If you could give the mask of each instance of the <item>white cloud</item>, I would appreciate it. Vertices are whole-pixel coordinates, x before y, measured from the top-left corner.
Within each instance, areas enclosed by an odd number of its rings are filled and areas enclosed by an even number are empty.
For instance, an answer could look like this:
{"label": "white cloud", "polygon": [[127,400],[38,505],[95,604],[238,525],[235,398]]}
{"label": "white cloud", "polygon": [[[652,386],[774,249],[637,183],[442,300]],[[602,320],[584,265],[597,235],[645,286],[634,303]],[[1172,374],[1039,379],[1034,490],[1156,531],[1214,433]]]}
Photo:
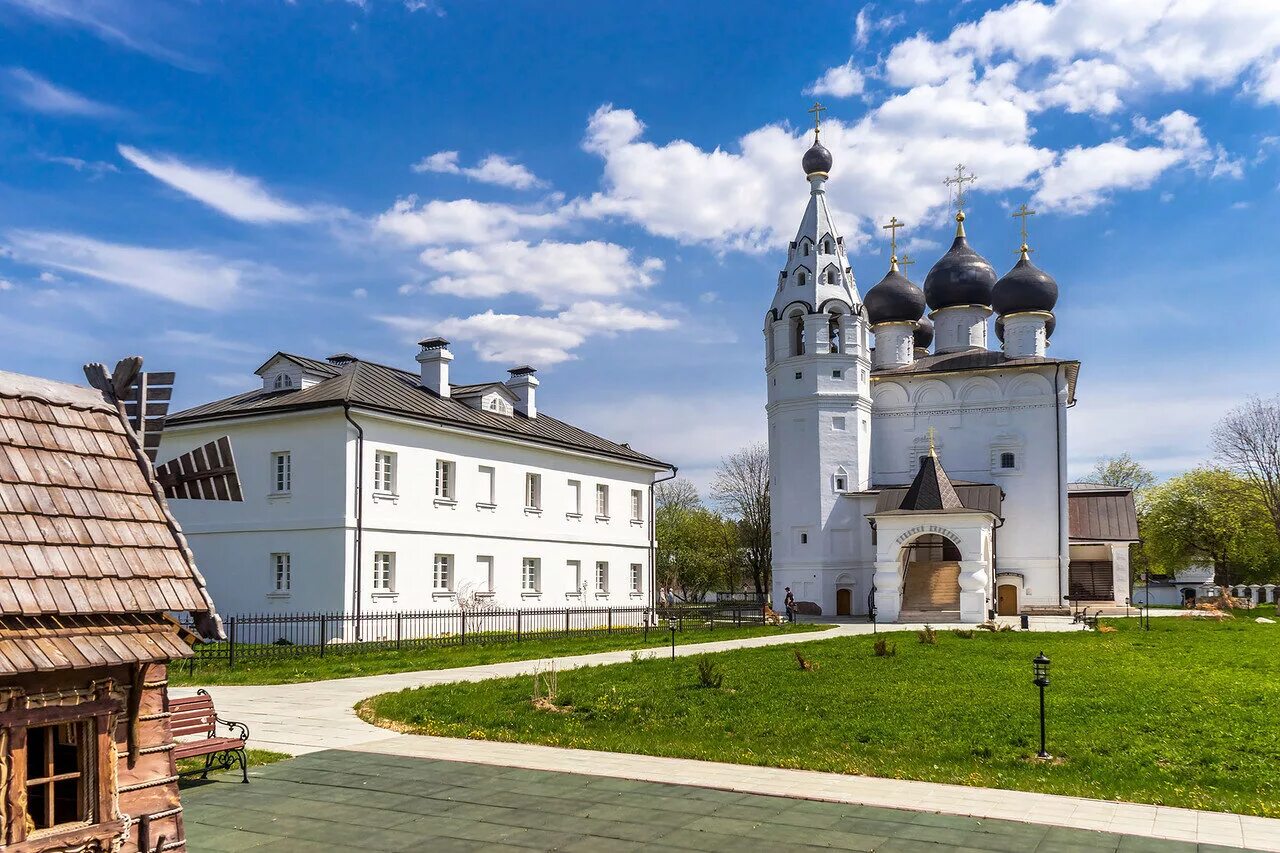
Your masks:
{"label": "white cloud", "polygon": [[860,9],[855,20],[855,44],[860,48],[867,47],[873,35],[877,32],[887,32],[902,24],[906,17],[902,14],[898,14],[875,17],[874,12],[876,8],[874,4],[867,4]]}
{"label": "white cloud", "polygon": [[545,182],[539,180],[533,172],[523,165],[512,161],[503,156],[494,154],[486,157],[475,167],[462,167],[459,163],[459,151],[441,151],[426,157],[411,167],[415,173],[438,173],[462,175],[482,183],[517,189],[527,189],[545,186]]}
{"label": "white cloud", "polygon": [[596,241],[573,243],[547,241],[532,244],[521,240],[502,243],[486,242],[467,248],[432,247],[423,251],[419,259],[434,277],[427,286],[431,291],[472,298],[489,298],[514,293],[532,296],[544,307],[553,307],[580,297],[614,297],[651,286],[664,263],[656,258],[646,258],[637,262],[629,249],[615,244]]}
{"label": "white cloud", "polygon": [[368,290],[362,287],[353,289],[351,293],[352,297],[359,299],[363,299],[367,298],[368,294]]}
{"label": "white cloud", "polygon": [[508,240],[532,232],[546,231],[565,223],[567,219],[564,210],[543,211],[522,209],[510,205],[479,202],[468,198],[449,201],[433,200],[419,205],[416,195],[397,200],[391,209],[380,215],[375,222],[375,229],[413,245],[466,244]]}
{"label": "white cloud", "polygon": [[6,79],[5,86],[11,97],[29,109],[38,112],[53,115],[99,118],[115,118],[124,115],[123,111],[115,107],[98,102],[65,88],[56,85],[42,77],[24,68],[9,68],[5,75]]}
{"label": "white cloud", "polygon": [[87,173],[91,179],[97,179],[108,173],[119,173],[119,169],[115,164],[101,161],[88,161],[80,158],[65,156],[44,156],[40,158],[47,162],[67,166],[78,172]]}
{"label": "white cloud", "polygon": [[187,354],[198,353],[203,358],[231,362],[243,362],[246,358],[256,360],[260,358],[262,351],[261,346],[241,340],[228,340],[208,332],[168,329],[156,337],[157,342],[182,348]]}
{"label": "white cloud", "polygon": [[315,213],[277,198],[265,189],[257,179],[240,175],[231,169],[214,169],[191,165],[170,156],[147,154],[131,146],[120,144],[117,149],[125,159],[158,180],[234,219],[255,224],[304,222],[315,218]]}
{"label": "white cloud", "polygon": [[842,65],[829,68],[813,83],[804,90],[804,95],[817,96],[828,96],[838,98],[846,98],[862,93],[864,89],[865,81],[862,73],[853,67],[853,59],[851,58]]}
{"label": "white cloud", "polygon": [[200,66],[181,54],[164,46],[145,34],[148,31],[172,35],[179,30],[177,19],[181,8],[155,0],[144,4],[119,3],[114,0],[0,0],[0,5],[7,5],[33,16],[57,25],[83,28],[103,40],[120,45],[183,68],[199,70]]}
{"label": "white cloud", "polygon": [[12,282],[6,279],[0,279],[0,291],[7,291],[11,290],[15,287]]}
{"label": "white cloud", "polygon": [[53,284],[60,282],[62,279],[54,273],[48,271],[44,271],[39,274],[38,278],[42,283]]}
{"label": "white cloud", "polygon": [[73,234],[37,231],[13,231],[6,235],[19,260],[26,263],[48,266],[130,288],[168,300],[195,307],[220,308],[228,306],[240,292],[243,270],[241,266],[198,251],[159,249],[104,242]]}
{"label": "white cloud", "polygon": [[1182,156],[1179,151],[1153,146],[1135,149],[1118,140],[1090,147],[1075,147],[1064,152],[1051,167],[1044,172],[1040,188],[1035,197],[1037,204],[1048,209],[1059,208],[1072,213],[1083,212],[1102,203],[1109,191],[1117,189],[1142,189],[1150,186],[1160,174],[1180,160]]}
{"label": "white cloud", "polygon": [[703,304],[712,304],[719,301],[719,293],[711,291],[701,293],[699,297],[699,302]]}
{"label": "white cloud", "polygon": [[527,363],[537,366],[549,366],[577,358],[572,352],[591,338],[597,336],[612,337],[623,332],[646,330],[660,331],[675,328],[677,321],[656,313],[643,311],[624,305],[585,300],[551,317],[501,313],[491,310],[465,317],[450,317],[438,320],[397,316],[383,316],[376,318],[415,340],[426,334],[439,334],[453,341],[468,343],[482,361],[514,364]]}

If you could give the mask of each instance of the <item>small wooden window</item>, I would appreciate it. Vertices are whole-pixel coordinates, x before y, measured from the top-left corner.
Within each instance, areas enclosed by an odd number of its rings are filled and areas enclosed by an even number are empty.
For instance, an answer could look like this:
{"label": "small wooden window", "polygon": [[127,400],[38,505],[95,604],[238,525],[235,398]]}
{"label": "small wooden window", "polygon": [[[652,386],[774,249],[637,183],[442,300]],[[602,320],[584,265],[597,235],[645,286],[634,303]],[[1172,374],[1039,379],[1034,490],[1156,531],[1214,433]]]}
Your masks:
{"label": "small wooden window", "polygon": [[88,753],[90,740],[88,724],[82,721],[27,729],[27,777],[26,790],[27,814],[32,832],[39,832],[70,824],[88,822],[91,818]]}
{"label": "small wooden window", "polygon": [[1001,469],[1014,469],[1016,466],[1016,458],[1014,453],[1010,452],[1003,452],[1000,456],[1000,465]]}

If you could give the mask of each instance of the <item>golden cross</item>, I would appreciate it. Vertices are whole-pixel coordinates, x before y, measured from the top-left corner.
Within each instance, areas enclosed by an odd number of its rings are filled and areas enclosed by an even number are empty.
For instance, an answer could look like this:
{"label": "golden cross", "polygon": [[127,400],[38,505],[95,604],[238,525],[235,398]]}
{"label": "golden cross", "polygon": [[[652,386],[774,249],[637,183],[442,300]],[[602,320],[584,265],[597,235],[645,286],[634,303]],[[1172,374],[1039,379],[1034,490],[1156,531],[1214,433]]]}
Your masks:
{"label": "golden cross", "polygon": [[914,264],[917,262],[915,260],[910,258],[909,255],[904,254],[899,262],[901,266],[906,267]]}
{"label": "golden cross", "polygon": [[1027,252],[1031,251],[1028,247],[1026,222],[1028,217],[1036,214],[1036,211],[1030,210],[1024,202],[1017,211],[1012,214],[1013,217],[1021,219],[1021,240],[1022,246],[1020,251]]}
{"label": "golden cross", "polygon": [[815,131],[815,139],[820,129],[820,115],[822,111],[826,111],[827,108],[823,107],[820,103],[815,101],[814,105],[807,112],[814,113]]}
{"label": "golden cross", "polygon": [[891,256],[896,260],[896,233],[897,229],[904,227],[904,223],[900,222],[894,215],[889,223],[882,226],[883,229],[891,231]]}
{"label": "golden cross", "polygon": [[962,211],[965,203],[965,184],[976,182],[977,176],[971,173],[966,176],[964,172],[965,168],[963,164],[957,164],[955,177],[947,178],[942,182],[949,187],[954,185],[956,189],[955,204],[958,211]]}
{"label": "golden cross", "polygon": [[932,426],[930,426],[927,432],[929,440],[929,455],[936,458],[936,452],[935,441],[936,429]]}

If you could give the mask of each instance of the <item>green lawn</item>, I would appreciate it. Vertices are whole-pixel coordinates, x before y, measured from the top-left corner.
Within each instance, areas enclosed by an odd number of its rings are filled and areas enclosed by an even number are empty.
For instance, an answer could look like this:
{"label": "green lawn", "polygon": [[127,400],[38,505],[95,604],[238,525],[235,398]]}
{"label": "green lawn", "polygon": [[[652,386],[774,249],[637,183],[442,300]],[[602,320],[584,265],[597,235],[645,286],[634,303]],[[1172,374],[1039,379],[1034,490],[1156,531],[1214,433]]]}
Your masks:
{"label": "green lawn", "polygon": [[[169,676],[170,685],[212,685],[283,684],[422,670],[431,670],[609,651],[670,646],[670,634],[666,629],[650,630],[648,643],[640,633],[601,634],[553,639],[395,650],[357,651],[284,657],[238,659],[234,671],[221,662],[197,662],[194,674],[181,662],[174,663]],[[818,630],[827,626],[807,624],[783,626],[718,627],[713,630],[690,626],[676,634],[677,645]]]}
{"label": "green lawn", "polygon": [[[529,678],[503,679],[383,694],[360,705],[366,719],[390,720],[423,734],[491,739],[1046,792],[1280,817],[1280,625],[1258,625],[1252,619],[1268,609],[1220,622],[1174,617],[1153,617],[1149,634],[1136,619],[1115,620],[1116,633],[978,633],[970,640],[939,630],[937,645],[921,644],[914,633],[895,633],[896,657],[876,657],[869,636],[729,652],[713,656],[725,676],[720,689],[700,687],[696,659],[656,660],[562,672],[556,702],[566,713],[533,709]],[[1038,762],[1038,701],[1030,661],[1041,649],[1053,659],[1048,702],[1050,763]],[[800,671],[794,656],[796,648],[817,664],[814,671]]]}

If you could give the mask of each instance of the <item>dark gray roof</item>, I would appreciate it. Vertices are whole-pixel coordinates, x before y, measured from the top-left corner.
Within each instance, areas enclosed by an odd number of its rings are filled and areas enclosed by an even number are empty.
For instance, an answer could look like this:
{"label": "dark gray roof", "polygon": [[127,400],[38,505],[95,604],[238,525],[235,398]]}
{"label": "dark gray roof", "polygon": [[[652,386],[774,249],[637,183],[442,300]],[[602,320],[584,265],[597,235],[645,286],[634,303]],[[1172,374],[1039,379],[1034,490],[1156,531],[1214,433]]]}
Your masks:
{"label": "dark gray roof", "polygon": [[965,509],[943,468],[931,449],[930,453],[921,460],[920,469],[912,483],[903,497],[898,509],[905,511],[948,511]]}
{"label": "dark gray roof", "polygon": [[1040,365],[1064,365],[1069,402],[1074,402],[1080,362],[1076,360],[1067,360],[1038,356],[1010,358],[1001,351],[976,348],[952,353],[930,355],[915,359],[914,363],[902,367],[874,369],[871,374],[876,378],[889,378],[906,375],[968,371],[989,371]]}
{"label": "dark gray roof", "polygon": [[[305,371],[328,377],[309,387],[285,392],[256,390],[194,407],[168,417],[167,425],[180,425],[284,412],[338,407],[349,403],[352,407],[382,412],[492,434],[644,464],[665,470],[671,465],[571,425],[539,411],[533,420],[521,414],[505,415],[478,410],[458,400],[444,398],[420,385],[418,374],[363,360],[339,365],[286,353],[277,353],[301,366]],[[450,387],[465,394],[492,383]]]}
{"label": "dark gray roof", "polygon": [[[959,481],[952,481],[953,488],[965,510],[988,512],[997,517],[1001,517],[1001,505],[1004,495],[999,485],[976,483],[963,483]],[[886,486],[880,488],[874,514],[898,513],[909,488],[909,486]]]}
{"label": "dark gray roof", "polygon": [[1068,487],[1069,537],[1074,542],[1139,541],[1139,534],[1136,507],[1131,489],[1095,484],[1071,483]]}

